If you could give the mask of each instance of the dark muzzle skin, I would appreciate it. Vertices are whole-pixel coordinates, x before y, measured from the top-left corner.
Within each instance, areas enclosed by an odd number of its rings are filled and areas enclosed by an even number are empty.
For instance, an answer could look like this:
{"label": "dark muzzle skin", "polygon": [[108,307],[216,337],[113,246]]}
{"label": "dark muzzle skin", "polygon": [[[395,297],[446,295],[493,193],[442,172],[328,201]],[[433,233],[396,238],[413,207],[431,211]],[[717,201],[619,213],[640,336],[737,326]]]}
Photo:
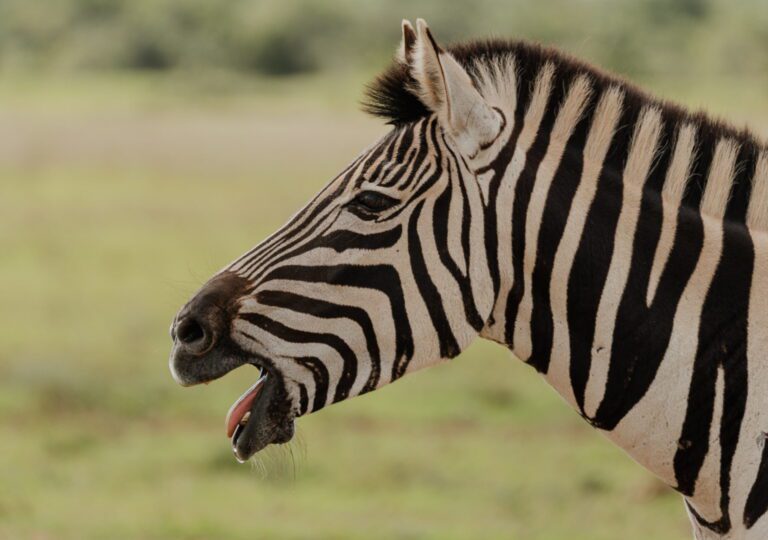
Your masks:
{"label": "dark muzzle skin", "polygon": [[209,382],[248,362],[249,358],[242,350],[233,343],[230,336],[232,323],[237,314],[240,299],[249,293],[248,281],[232,273],[226,272],[214,276],[179,312],[171,325],[171,335],[173,346],[170,357],[170,368],[175,380],[181,385],[186,386]]}
{"label": "dark muzzle skin", "polygon": [[284,379],[270,360],[239,347],[232,338],[232,328],[242,299],[252,294],[254,290],[247,280],[229,272],[222,272],[205,284],[198,292],[178,313],[171,326],[172,349],[169,361],[170,370],[175,380],[183,386],[191,386],[212,381],[245,364],[252,364],[260,369],[267,375],[263,387],[250,409],[250,419],[232,440],[233,451],[238,461],[244,461],[268,445],[288,442],[294,434],[293,412]]}

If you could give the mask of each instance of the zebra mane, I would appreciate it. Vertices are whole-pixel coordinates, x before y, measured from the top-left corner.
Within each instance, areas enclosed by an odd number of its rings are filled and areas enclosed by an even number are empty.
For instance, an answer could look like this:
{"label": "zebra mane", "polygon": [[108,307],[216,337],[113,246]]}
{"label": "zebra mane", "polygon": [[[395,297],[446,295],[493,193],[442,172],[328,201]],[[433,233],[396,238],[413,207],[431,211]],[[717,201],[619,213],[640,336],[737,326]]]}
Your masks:
{"label": "zebra mane", "polygon": [[[678,105],[654,97],[618,76],[608,73],[597,67],[557,49],[521,40],[488,39],[470,41],[450,45],[444,48],[467,70],[477,85],[480,67],[503,64],[503,60],[512,57],[515,61],[518,92],[529,90],[540,68],[548,62],[553,64],[557,74],[558,82],[566,84],[580,75],[587,75],[597,91],[618,86],[624,93],[624,107],[641,109],[649,106],[660,110],[664,121],[676,125],[686,123],[697,127],[699,145],[715,144],[721,138],[730,138],[742,148],[751,147],[755,153],[768,147],[746,128],[739,129],[702,111],[691,112]],[[416,83],[407,65],[396,59],[367,86],[361,106],[365,112],[384,119],[391,125],[400,125],[416,121],[431,114],[429,108],[421,102],[414,91]]]}

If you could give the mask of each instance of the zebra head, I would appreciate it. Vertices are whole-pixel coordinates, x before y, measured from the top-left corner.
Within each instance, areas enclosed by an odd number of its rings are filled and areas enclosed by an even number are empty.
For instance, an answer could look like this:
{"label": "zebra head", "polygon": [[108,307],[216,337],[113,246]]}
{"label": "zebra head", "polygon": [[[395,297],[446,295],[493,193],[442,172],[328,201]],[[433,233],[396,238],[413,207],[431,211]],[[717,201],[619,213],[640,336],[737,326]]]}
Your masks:
{"label": "zebra head", "polygon": [[[494,286],[487,258],[485,193],[482,184],[482,172],[490,170],[500,134],[509,130],[503,108],[482,92],[482,74],[471,77],[461,64],[437,45],[422,19],[415,29],[404,20],[402,42],[394,64],[372,87],[368,109],[375,113],[389,100],[400,99],[411,116],[394,123],[391,131],[349,165],[283,227],[214,276],[176,315],[170,332],[174,343],[169,362],[173,376],[183,386],[210,381],[246,363],[262,369],[262,377],[231,407],[226,426],[237,459],[244,460],[269,444],[286,442],[292,437],[294,418],[347,398],[371,391],[416,370],[458,355],[484,327],[494,305]],[[411,83],[406,87],[390,88],[396,71],[405,71]]]}

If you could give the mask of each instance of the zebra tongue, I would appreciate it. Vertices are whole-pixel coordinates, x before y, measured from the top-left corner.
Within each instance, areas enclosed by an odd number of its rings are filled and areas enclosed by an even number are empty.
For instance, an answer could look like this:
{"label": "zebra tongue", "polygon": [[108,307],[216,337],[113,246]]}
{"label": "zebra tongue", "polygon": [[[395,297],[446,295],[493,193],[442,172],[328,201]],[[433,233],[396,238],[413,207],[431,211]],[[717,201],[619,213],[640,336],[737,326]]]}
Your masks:
{"label": "zebra tongue", "polygon": [[247,412],[249,412],[254,401],[262,387],[267,375],[259,378],[257,382],[246,391],[241,396],[230,408],[226,417],[226,429],[227,437],[231,438],[234,433],[237,426],[243,419]]}

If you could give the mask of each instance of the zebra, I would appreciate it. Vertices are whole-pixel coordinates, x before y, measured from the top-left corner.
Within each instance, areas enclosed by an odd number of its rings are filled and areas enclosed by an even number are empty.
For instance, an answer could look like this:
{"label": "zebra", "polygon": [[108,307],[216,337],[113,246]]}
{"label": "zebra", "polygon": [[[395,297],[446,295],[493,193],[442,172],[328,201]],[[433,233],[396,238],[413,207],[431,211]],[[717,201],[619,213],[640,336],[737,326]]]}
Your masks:
{"label": "zebra", "polygon": [[697,539],[768,539],[768,154],[768,146],[754,135],[654,98],[623,80],[557,50],[525,41],[481,40],[441,48],[422,19],[415,26],[403,20],[401,42],[393,63],[368,86],[364,110],[389,122],[392,130],[361,154],[280,229],[213,276],[174,317],[170,368],[175,381],[185,386],[211,381],[246,363],[259,367],[262,375],[229,410],[226,427],[236,459],[244,461],[266,446],[290,441],[296,418],[457,356],[478,336],[504,345],[539,372],[581,416],[681,495]]}

